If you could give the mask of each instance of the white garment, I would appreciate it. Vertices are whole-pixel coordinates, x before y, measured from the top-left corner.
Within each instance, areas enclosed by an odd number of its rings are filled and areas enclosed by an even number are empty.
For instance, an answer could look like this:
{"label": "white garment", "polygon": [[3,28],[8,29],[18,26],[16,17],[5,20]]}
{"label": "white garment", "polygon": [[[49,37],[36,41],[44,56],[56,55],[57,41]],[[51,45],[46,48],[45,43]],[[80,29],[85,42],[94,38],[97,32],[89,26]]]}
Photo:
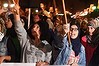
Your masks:
{"label": "white garment", "polygon": [[1,42],[4,36],[4,33],[0,32],[0,40]]}

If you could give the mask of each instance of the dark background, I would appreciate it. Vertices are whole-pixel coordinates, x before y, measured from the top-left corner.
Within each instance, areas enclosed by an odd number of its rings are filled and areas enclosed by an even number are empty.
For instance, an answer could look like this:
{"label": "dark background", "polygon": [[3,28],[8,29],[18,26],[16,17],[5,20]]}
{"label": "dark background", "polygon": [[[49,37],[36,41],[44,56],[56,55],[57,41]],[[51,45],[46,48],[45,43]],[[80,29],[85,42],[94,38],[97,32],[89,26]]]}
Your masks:
{"label": "dark background", "polygon": [[[73,13],[74,13],[78,11],[82,11],[84,9],[89,7],[91,3],[92,4],[95,4],[97,7],[98,0],[64,0],[65,1],[66,9],[67,10]],[[38,8],[39,6],[40,1],[41,2],[45,4],[46,5],[46,9],[47,11],[49,7],[52,6],[53,6],[53,0],[20,0],[20,6],[23,8],[27,8],[31,7],[34,8]],[[56,2],[56,7],[62,12],[63,12],[62,1],[62,0],[55,0]]]}

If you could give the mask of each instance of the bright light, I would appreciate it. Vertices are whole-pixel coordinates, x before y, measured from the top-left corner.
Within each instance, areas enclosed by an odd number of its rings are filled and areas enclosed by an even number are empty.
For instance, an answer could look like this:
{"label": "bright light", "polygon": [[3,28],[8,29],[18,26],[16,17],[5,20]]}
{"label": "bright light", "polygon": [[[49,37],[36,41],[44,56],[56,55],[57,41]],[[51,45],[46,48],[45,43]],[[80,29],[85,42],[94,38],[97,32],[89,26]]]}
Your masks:
{"label": "bright light", "polygon": [[50,14],[50,12],[47,13]]}
{"label": "bright light", "polygon": [[62,16],[65,14],[58,14],[56,15]]}
{"label": "bright light", "polygon": [[84,11],[86,12],[81,12],[79,16],[86,16],[88,13],[88,11]]}
{"label": "bright light", "polygon": [[10,6],[12,9],[15,5],[16,4],[10,4]]}
{"label": "bright light", "polygon": [[35,10],[35,12],[38,12],[38,10]]}
{"label": "bright light", "polygon": [[3,7],[8,7],[8,5],[9,4],[5,3],[4,2]]}
{"label": "bright light", "polygon": [[94,6],[93,5],[92,10],[95,10],[96,8],[96,6]]}

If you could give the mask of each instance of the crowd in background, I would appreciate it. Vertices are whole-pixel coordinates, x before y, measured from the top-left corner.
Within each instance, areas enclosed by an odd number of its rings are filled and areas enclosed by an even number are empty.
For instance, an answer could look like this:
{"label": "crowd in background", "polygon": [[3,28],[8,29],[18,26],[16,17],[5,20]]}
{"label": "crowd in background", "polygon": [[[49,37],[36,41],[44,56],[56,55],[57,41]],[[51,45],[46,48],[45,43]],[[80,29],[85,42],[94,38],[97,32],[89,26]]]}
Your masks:
{"label": "crowd in background", "polygon": [[61,65],[80,66],[99,66],[99,61],[98,63],[99,57],[98,59],[99,53],[99,44],[98,46],[99,40],[99,17],[93,18],[82,16],[78,16],[75,18],[71,18],[70,15],[67,15],[68,24],[67,22],[67,25],[64,19],[64,16],[61,16],[57,15],[57,12],[52,11],[49,13],[45,8],[43,3],[40,4],[40,10],[37,14],[31,13],[30,24],[28,27],[28,18],[27,13],[28,15],[28,10],[24,11],[19,7],[18,3],[15,3],[15,7],[10,9],[7,12],[1,5],[0,8],[0,63],[12,62],[17,63],[36,63],[37,66],[52,65]]}

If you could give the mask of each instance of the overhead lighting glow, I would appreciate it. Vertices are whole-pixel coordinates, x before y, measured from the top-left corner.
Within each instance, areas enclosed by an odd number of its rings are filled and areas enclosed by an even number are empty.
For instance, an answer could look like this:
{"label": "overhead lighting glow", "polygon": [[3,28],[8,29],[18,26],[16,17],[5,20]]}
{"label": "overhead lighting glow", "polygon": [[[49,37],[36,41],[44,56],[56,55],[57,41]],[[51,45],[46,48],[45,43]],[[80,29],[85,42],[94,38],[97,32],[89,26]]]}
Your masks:
{"label": "overhead lighting glow", "polygon": [[35,12],[38,12],[38,10],[35,10]]}
{"label": "overhead lighting glow", "polygon": [[8,3],[4,3],[3,6],[4,7],[8,7]]}
{"label": "overhead lighting glow", "polygon": [[94,6],[93,5],[92,10],[95,10],[96,8],[96,6]]}
{"label": "overhead lighting glow", "polygon": [[10,4],[10,6],[12,9],[15,5],[16,4]]}

